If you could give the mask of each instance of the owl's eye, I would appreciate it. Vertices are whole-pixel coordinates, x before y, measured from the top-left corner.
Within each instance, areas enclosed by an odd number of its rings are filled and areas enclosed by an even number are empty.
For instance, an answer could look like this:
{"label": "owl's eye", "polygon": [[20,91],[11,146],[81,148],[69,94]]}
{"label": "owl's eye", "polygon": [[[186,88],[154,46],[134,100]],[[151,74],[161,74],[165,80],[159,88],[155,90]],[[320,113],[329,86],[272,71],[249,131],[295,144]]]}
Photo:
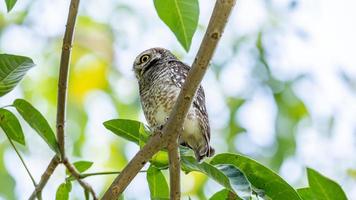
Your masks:
{"label": "owl's eye", "polygon": [[146,54],[147,55],[143,55],[140,59],[140,62],[143,63],[147,62],[150,58],[150,56]]}

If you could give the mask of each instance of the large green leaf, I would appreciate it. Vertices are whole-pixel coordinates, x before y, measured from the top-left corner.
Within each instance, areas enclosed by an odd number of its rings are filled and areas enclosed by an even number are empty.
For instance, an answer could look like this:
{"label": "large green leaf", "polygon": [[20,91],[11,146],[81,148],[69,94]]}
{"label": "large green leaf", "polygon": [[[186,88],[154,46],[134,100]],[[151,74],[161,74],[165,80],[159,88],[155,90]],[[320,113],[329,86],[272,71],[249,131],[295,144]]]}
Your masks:
{"label": "large green leaf", "polygon": [[217,155],[212,159],[210,163],[214,165],[219,164],[231,164],[235,166],[243,172],[249,181],[255,188],[260,189],[264,191],[266,195],[274,200],[301,200],[297,192],[285,181],[279,176],[271,170],[259,163],[251,159],[241,155],[226,153]]}
{"label": "large green leaf", "polygon": [[56,192],[56,198],[54,199],[59,200],[69,200],[69,194],[72,188],[71,183],[72,182],[65,182],[67,183],[62,183],[58,188]]}
{"label": "large green leaf", "polygon": [[[93,164],[93,162],[89,161],[77,161],[73,163],[73,166],[76,168],[79,173],[82,173],[89,169]],[[69,172],[70,171],[66,170],[66,173],[69,174]]]}
{"label": "large green leaf", "polygon": [[337,183],[314,170],[310,168],[307,168],[308,182],[313,194],[314,200],[347,200],[347,198],[344,192],[341,187]]}
{"label": "large green leaf", "polygon": [[188,156],[182,156],[182,166],[183,170],[187,172],[194,171],[198,171],[203,173],[217,182],[226,188],[230,190],[235,192],[240,198],[244,199],[248,199],[251,197],[252,193],[251,185],[243,173],[239,169],[232,165],[228,164],[219,164],[215,166],[207,163],[206,162],[198,163],[194,157]]}
{"label": "large green leaf", "polygon": [[14,114],[7,110],[2,108],[0,108],[0,126],[8,137],[13,140],[23,145],[25,145],[25,140],[23,132],[20,124],[18,120]]}
{"label": "large green leaf", "polygon": [[58,144],[55,137],[54,133],[49,124],[40,112],[36,109],[28,102],[22,99],[16,99],[13,104],[13,105],[28,124],[40,135],[49,146],[51,149],[58,153],[59,151]]}
{"label": "large green leaf", "polygon": [[25,74],[30,68],[34,66],[33,62],[30,58],[21,56],[12,55],[4,54],[0,54],[0,97],[11,91],[21,80]]}
{"label": "large green leaf", "polygon": [[312,200],[314,199],[312,190],[309,188],[299,188],[301,189],[297,189],[297,191],[300,197],[304,200]]}
{"label": "large green leaf", "polygon": [[198,0],[154,0],[154,4],[159,17],[171,30],[175,35],[178,40],[187,52],[189,51],[192,39],[195,32],[197,28],[199,16],[199,4]]}
{"label": "large green leaf", "polygon": [[126,139],[135,143],[141,146],[147,141],[148,135],[147,131],[145,128],[144,124],[138,121],[131,120],[125,119],[113,119],[115,120],[111,120],[104,122],[104,126],[115,134]]}
{"label": "large green leaf", "polygon": [[164,176],[160,170],[152,165],[149,166],[147,173],[147,179],[150,191],[151,197],[152,200],[160,200],[169,199],[169,190],[167,182]]}
{"label": "large green leaf", "polygon": [[6,5],[8,13],[9,12],[10,12],[14,6],[16,4],[17,0],[5,0]]}

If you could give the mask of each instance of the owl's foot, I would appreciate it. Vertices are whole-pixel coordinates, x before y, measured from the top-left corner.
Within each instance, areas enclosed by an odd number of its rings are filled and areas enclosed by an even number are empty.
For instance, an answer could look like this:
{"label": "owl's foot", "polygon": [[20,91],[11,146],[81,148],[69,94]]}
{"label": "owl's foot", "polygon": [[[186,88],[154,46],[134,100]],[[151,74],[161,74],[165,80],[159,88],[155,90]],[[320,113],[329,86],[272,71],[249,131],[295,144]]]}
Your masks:
{"label": "owl's foot", "polygon": [[155,135],[157,133],[162,134],[163,129],[164,125],[155,125],[157,126],[153,126],[151,129],[151,130]]}

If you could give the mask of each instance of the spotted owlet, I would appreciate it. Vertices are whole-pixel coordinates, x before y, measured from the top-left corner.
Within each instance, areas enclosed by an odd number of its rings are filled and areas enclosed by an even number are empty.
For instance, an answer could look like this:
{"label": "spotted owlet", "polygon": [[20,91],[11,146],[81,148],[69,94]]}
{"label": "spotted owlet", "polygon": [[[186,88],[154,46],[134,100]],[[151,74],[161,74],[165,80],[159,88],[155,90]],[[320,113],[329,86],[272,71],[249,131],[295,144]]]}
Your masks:
{"label": "spotted owlet", "polygon": [[[134,62],[133,68],[137,79],[138,79],[141,102],[145,116],[151,128],[155,129],[156,128],[161,127],[166,123],[177,99],[180,91],[187,76],[190,67],[180,61],[168,50],[161,48],[153,48],[144,51],[138,55]],[[210,157],[214,154],[214,150],[210,145],[210,128],[205,103],[204,89],[200,86],[194,98],[183,125],[183,130],[179,140],[181,144],[187,146],[193,150],[198,161],[205,157]]]}

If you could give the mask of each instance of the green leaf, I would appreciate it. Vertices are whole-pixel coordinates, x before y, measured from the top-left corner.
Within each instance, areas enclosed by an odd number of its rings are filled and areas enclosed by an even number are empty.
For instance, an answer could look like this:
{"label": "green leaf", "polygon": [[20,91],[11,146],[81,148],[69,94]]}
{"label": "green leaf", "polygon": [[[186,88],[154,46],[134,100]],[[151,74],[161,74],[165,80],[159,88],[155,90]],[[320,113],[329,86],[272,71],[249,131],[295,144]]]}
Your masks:
{"label": "green leaf", "polygon": [[297,189],[297,191],[300,197],[304,200],[313,200],[314,198],[314,196],[312,190],[309,188],[299,188],[301,189]]}
{"label": "green leaf", "polygon": [[209,200],[219,200],[228,199],[228,194],[229,196],[230,191],[226,189],[222,189],[224,190],[221,190],[213,195],[210,199],[209,197]]}
{"label": "green leaf", "polygon": [[111,120],[104,122],[104,126],[115,134],[126,139],[135,143],[141,146],[142,145],[147,141],[148,137],[148,132],[145,127],[144,124],[138,121],[131,120],[125,119],[113,119],[115,120]]}
{"label": "green leaf", "polygon": [[168,200],[169,198],[169,190],[167,182],[164,176],[160,170],[152,165],[149,166],[147,173],[147,180],[148,182],[152,200],[156,200],[160,199],[161,200],[166,199]]}
{"label": "green leaf", "polygon": [[311,190],[312,190],[314,197],[315,200],[347,200],[347,198],[342,188],[337,183],[314,170],[310,168],[307,168],[307,172],[309,185]]}
{"label": "green leaf", "polygon": [[163,22],[169,27],[186,51],[189,51],[191,44],[192,39],[195,32],[197,28],[199,16],[199,4],[198,0],[154,0],[154,4],[158,15]]}
{"label": "green leaf", "polygon": [[285,181],[279,176],[271,170],[259,163],[251,159],[241,155],[226,153],[217,155],[212,159],[210,163],[214,165],[219,164],[232,164],[243,172],[249,181],[255,188],[260,189],[264,191],[266,195],[274,200],[301,200],[297,192]]}
{"label": "green leaf", "polygon": [[[22,79],[25,74],[30,68],[34,66],[33,60],[27,57],[12,55],[4,54],[0,54],[0,97],[6,94],[12,90]],[[6,1],[8,6],[8,2],[10,3],[13,1]]]}
{"label": "green leaf", "polygon": [[8,13],[9,12],[10,12],[14,6],[16,4],[17,0],[5,0]]}
{"label": "green leaf", "polygon": [[230,190],[235,192],[240,198],[244,199],[248,199],[252,196],[252,191],[251,186],[244,174],[240,170],[234,166],[229,164],[221,164],[214,166],[205,162],[198,163],[194,157],[188,156],[182,156],[182,166],[183,170],[188,172],[193,171],[198,171],[203,173],[217,182],[226,188]]}
{"label": "green leaf", "polygon": [[49,124],[40,112],[35,108],[28,102],[22,99],[16,99],[13,104],[13,105],[28,124],[40,135],[49,146],[51,149],[57,153],[59,152],[59,148],[56,139],[55,135]]}
{"label": "green leaf", "polygon": [[160,151],[158,152],[150,159],[150,163],[154,165],[154,166],[159,168],[160,169],[167,169],[169,166],[168,152],[164,151]]}
{"label": "green leaf", "polygon": [[[73,165],[77,170],[80,173],[82,173],[89,169],[93,164],[93,162],[87,161],[76,161],[78,162],[74,162]],[[66,170],[66,173],[69,174],[69,172],[70,171]]]}
{"label": "green leaf", "polygon": [[56,192],[56,200],[69,200],[69,194],[72,188],[71,183],[69,182],[65,182],[67,183],[62,183],[58,188]]}
{"label": "green leaf", "polygon": [[20,124],[18,120],[14,114],[7,110],[2,108],[0,108],[0,126],[10,139],[15,141],[23,145],[25,145],[25,140],[23,132]]}

